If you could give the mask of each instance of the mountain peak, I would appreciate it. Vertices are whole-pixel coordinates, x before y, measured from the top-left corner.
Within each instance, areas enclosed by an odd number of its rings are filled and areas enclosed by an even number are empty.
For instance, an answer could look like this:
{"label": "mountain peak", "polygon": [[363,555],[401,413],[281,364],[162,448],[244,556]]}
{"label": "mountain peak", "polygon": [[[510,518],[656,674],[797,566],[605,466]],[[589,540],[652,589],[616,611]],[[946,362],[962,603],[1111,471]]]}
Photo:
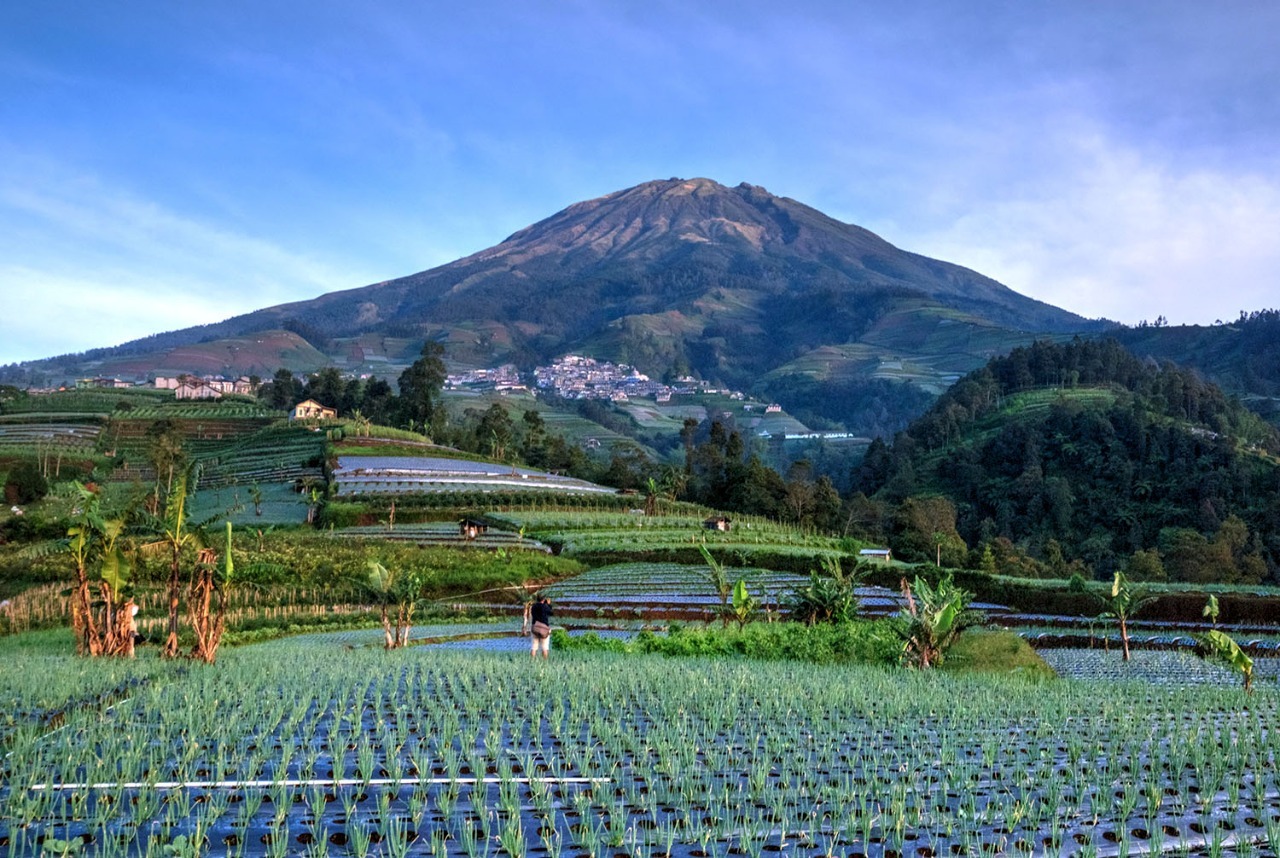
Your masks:
{"label": "mountain peak", "polygon": [[[819,347],[843,348],[860,341],[886,314],[927,309],[948,324],[992,325],[1016,332],[1085,331],[1095,327],[1087,320],[1021,295],[971,270],[900,250],[868,230],[836,220],[811,207],[745,182],[729,187],[707,177],[671,178],[643,183],[571,205],[490,248],[439,267],[381,283],[262,310],[189,334],[201,338],[300,326],[329,339],[381,334],[412,340],[449,330],[460,351],[474,351],[478,360],[511,358],[527,362],[616,340],[616,331],[645,331],[624,346],[632,361],[656,367],[680,361],[708,376],[749,381]],[[182,342],[186,332],[177,332],[165,341]]]}

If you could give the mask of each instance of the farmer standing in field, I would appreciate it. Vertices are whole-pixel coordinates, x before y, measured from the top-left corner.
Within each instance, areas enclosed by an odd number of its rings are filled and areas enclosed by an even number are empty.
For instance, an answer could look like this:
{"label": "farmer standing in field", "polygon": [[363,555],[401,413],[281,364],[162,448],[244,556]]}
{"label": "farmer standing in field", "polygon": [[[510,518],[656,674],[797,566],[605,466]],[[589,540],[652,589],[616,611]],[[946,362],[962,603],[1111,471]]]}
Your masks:
{"label": "farmer standing in field", "polygon": [[531,658],[536,658],[540,650],[544,659],[549,658],[550,636],[550,623],[552,612],[551,604],[547,596],[543,595],[531,603],[526,605],[525,620],[525,627],[531,635]]}

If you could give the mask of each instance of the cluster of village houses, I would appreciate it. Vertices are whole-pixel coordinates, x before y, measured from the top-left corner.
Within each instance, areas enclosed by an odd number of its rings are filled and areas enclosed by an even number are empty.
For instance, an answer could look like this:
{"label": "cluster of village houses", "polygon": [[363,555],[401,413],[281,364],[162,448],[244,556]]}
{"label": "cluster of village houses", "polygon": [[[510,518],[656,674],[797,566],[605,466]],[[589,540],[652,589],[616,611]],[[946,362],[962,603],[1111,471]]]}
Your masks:
{"label": "cluster of village houses", "polygon": [[[94,388],[119,389],[146,387],[163,390],[173,390],[176,400],[216,400],[227,394],[253,395],[256,391],[254,383],[246,376],[231,380],[218,376],[197,377],[189,373],[176,376],[157,376],[152,382],[139,384],[114,378],[83,379],[77,382],[77,388],[82,389]],[[290,413],[290,419],[301,420],[335,419],[337,415],[336,409],[325,406],[311,399],[296,404]]]}
{"label": "cluster of village houses", "polygon": [[[445,387],[456,390],[496,391],[501,394],[548,391],[566,399],[589,399],[622,402],[638,398],[652,398],[658,403],[670,402],[673,396],[700,394],[720,394],[742,402],[746,397],[742,392],[716,387],[690,376],[681,377],[672,384],[655,381],[628,364],[616,364],[579,355],[565,355],[549,365],[537,367],[533,374],[536,387],[532,392],[514,364],[448,374]],[[227,394],[252,395],[256,389],[247,375],[233,380],[218,376],[201,376],[182,374],[175,376],[158,376],[151,382],[138,384],[116,378],[81,379],[76,386],[80,388],[116,388],[149,387],[174,391],[175,398],[183,400],[216,400]],[[319,409],[330,410],[312,402],[307,414],[297,416],[297,420],[319,416]],[[780,411],[780,405],[766,406],[766,412]]]}
{"label": "cluster of village houses", "polygon": [[79,389],[125,389],[143,387],[168,390],[173,390],[176,399],[197,400],[218,399],[227,394],[253,395],[256,387],[247,375],[233,380],[218,376],[206,376],[200,377],[190,374],[182,374],[177,376],[158,376],[150,382],[137,383],[117,378],[98,377],[78,380],[75,386]]}
{"label": "cluster of village houses", "polygon": [[673,386],[655,381],[628,364],[616,364],[578,355],[566,355],[550,365],[537,367],[534,372],[537,389],[549,390],[566,399],[594,399],[621,402],[636,398],[652,398],[660,403],[669,402],[673,395],[710,394],[722,394],[739,401],[745,399],[744,393],[716,387],[688,376],[678,378]]}

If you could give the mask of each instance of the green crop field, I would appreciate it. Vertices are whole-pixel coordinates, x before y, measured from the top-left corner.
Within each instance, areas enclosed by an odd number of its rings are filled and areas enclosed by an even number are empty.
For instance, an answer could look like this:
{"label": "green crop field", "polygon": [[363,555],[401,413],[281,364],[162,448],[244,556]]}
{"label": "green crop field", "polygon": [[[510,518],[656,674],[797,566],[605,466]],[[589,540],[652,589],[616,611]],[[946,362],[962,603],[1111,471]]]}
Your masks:
{"label": "green crop field", "polygon": [[70,840],[92,855],[669,855],[685,858],[749,855],[1115,855],[1152,850],[1184,855],[1275,854],[1280,838],[1276,757],[1280,755],[1280,695],[1268,687],[1247,700],[1237,689],[1140,685],[1107,679],[1032,683],[1022,679],[924,674],[881,668],[587,653],[555,654],[548,665],[511,653],[420,648],[388,653],[321,636],[233,649],[212,670],[148,660],[101,665],[75,660],[47,635],[37,648],[17,638],[0,642],[8,666],[0,680],[4,777],[0,785],[0,842],[10,855],[44,854]]}
{"label": "green crop field", "polygon": [[708,530],[703,523],[713,511],[680,505],[686,509],[653,516],[630,512],[552,510],[542,511],[530,509],[494,513],[489,516],[515,529],[523,527],[527,533],[570,554],[588,554],[603,557],[613,554],[639,557],[647,553],[666,554],[676,553],[697,555],[699,546],[706,546],[719,556],[740,559],[745,563],[761,555],[788,556],[795,560],[788,567],[811,561],[815,567],[821,557],[840,557],[858,551],[862,543],[812,533],[760,517],[734,516],[730,531]]}

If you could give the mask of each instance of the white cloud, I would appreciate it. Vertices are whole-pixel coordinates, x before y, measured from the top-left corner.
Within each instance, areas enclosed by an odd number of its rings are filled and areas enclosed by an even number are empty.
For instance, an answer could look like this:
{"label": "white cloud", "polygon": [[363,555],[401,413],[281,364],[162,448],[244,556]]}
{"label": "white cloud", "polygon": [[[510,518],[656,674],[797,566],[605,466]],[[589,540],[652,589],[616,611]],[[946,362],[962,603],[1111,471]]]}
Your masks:
{"label": "white cloud", "polygon": [[1234,318],[1239,310],[1259,309],[1280,304],[1274,273],[1280,270],[1280,185],[1274,176],[1181,166],[1114,145],[1098,133],[1073,137],[1056,150],[1062,162],[1049,179],[1012,185],[1001,196],[974,203],[973,209],[945,226],[911,238],[911,248],[976,269],[1023,293],[1091,317],[1102,316],[1129,323],[1164,315],[1173,323],[1203,323]]}
{"label": "white cloud", "polygon": [[42,160],[12,159],[0,174],[0,284],[8,309],[0,323],[0,363],[115,344],[152,333],[217,321],[237,314],[368,282],[356,271],[345,271],[263,240],[171,211],[158,203],[90,176],[74,174]]}
{"label": "white cloud", "polygon": [[226,314],[215,294],[172,290],[159,291],[146,284],[121,284],[109,276],[92,279],[79,279],[15,265],[0,265],[0,288],[6,297],[6,304],[16,310],[0,314],[0,364],[107,346],[199,322],[218,320]]}

